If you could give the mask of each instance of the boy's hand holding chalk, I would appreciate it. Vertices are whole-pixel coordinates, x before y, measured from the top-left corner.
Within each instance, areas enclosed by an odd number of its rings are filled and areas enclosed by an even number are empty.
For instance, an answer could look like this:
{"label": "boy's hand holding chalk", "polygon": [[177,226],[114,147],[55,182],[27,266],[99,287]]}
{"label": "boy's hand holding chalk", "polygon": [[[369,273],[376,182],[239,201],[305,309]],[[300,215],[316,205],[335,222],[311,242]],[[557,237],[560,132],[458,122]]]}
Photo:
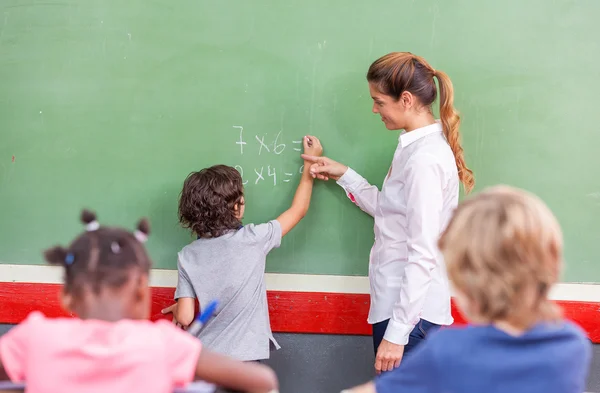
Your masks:
{"label": "boy's hand holding chalk", "polygon": [[321,156],[323,152],[323,149],[319,139],[313,136],[307,135],[303,139],[304,154],[312,156]]}

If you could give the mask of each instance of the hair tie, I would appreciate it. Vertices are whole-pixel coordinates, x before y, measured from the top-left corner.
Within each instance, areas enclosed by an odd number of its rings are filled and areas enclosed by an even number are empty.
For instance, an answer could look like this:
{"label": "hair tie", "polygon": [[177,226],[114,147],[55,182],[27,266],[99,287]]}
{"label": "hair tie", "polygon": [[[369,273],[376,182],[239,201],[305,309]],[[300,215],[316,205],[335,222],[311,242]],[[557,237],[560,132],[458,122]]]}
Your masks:
{"label": "hair tie", "polygon": [[72,253],[68,253],[65,258],[65,264],[69,266],[73,264],[74,260],[74,254]]}
{"label": "hair tie", "polygon": [[90,232],[95,231],[99,229],[100,225],[98,222],[98,221],[95,220],[91,222],[87,224],[86,223],[85,229],[86,227],[86,231]]}
{"label": "hair tie", "polygon": [[111,243],[111,251],[115,254],[116,254],[120,253],[121,249],[121,248],[118,242],[117,243],[116,241]]}
{"label": "hair tie", "polygon": [[140,243],[144,243],[147,241],[148,237],[146,234],[139,230],[135,230],[134,233],[134,235],[136,238]]}

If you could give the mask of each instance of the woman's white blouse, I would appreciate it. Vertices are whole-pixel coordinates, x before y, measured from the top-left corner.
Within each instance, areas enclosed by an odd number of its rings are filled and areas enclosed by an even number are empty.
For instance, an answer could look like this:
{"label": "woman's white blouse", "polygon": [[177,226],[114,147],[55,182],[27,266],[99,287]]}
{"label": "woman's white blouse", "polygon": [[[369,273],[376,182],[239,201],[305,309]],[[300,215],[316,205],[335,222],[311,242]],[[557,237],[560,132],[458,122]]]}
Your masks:
{"label": "woman's white blouse", "polygon": [[389,173],[380,191],[350,168],[338,181],[352,201],[364,211],[374,217],[375,241],[370,254],[369,273],[371,301],[368,322],[372,324],[390,319],[384,338],[392,343],[406,344],[411,331],[421,318],[436,324],[448,325],[453,322],[450,305],[450,290],[444,262],[437,246],[439,236],[446,226],[458,203],[459,193],[459,180],[454,156],[438,122],[425,127],[401,134]]}

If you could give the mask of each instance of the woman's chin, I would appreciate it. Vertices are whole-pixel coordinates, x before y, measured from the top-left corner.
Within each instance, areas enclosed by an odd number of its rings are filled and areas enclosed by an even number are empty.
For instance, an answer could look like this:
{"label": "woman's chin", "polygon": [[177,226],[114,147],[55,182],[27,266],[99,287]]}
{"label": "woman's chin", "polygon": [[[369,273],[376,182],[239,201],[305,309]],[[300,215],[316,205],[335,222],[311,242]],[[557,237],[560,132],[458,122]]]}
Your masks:
{"label": "woman's chin", "polygon": [[393,124],[392,124],[385,122],[384,121],[385,128],[391,131],[395,131],[401,129],[401,128]]}

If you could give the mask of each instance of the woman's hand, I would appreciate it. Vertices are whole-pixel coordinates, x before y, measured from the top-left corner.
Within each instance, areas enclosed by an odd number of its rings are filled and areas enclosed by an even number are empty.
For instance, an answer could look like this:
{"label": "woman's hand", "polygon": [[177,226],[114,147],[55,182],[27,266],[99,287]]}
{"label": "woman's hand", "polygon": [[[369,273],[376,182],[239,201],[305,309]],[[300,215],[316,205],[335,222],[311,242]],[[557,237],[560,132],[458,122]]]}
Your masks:
{"label": "woman's hand", "polygon": [[340,177],[344,175],[348,169],[348,167],[342,164],[330,159],[326,157],[320,157],[311,155],[303,154],[302,157],[307,163],[305,165],[311,163],[310,169],[310,173],[313,178],[317,178],[321,180],[329,180],[329,178],[337,181]]}
{"label": "woman's hand", "polygon": [[319,139],[313,136],[308,135],[303,138],[304,154],[310,156],[318,157],[322,156],[323,152],[323,148]]}
{"label": "woman's hand", "polygon": [[404,351],[404,345],[398,345],[383,339],[378,349],[376,357],[375,368],[376,372],[378,375],[382,372],[391,371],[395,368],[399,367],[403,357]]}

